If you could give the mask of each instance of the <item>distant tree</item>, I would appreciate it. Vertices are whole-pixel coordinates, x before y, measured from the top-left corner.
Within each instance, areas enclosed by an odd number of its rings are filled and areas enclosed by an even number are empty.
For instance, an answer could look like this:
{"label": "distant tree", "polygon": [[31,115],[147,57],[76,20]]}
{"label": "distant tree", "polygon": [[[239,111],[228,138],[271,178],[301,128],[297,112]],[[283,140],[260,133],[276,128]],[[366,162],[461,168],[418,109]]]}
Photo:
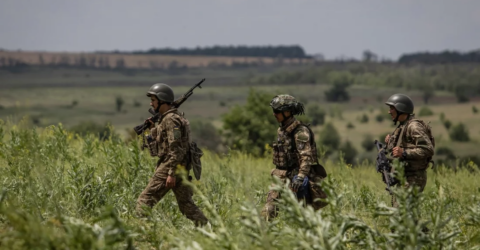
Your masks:
{"label": "distant tree", "polygon": [[331,123],[327,123],[321,131],[319,135],[319,141],[320,145],[325,146],[327,147],[327,151],[331,152],[330,153],[334,150],[338,149],[340,144],[340,135],[333,125]]}
{"label": "distant tree", "polygon": [[362,123],[368,123],[369,119],[368,115],[364,114],[359,118],[359,122]]}
{"label": "distant tree", "polygon": [[428,104],[429,100],[434,96],[434,90],[433,86],[428,84],[424,86],[422,92],[422,96],[424,103],[424,104]]}
{"label": "distant tree", "polygon": [[325,91],[325,94],[327,101],[332,102],[342,102],[349,101],[350,97],[349,94],[346,89],[352,84],[353,84],[354,80],[353,76],[349,73],[333,73],[335,74],[331,74],[329,78],[332,83],[332,87],[327,91]]}
{"label": "distant tree", "polygon": [[426,106],[423,106],[420,110],[418,114],[418,115],[423,117],[426,116],[430,116],[434,114],[434,113],[431,109]]}
{"label": "distant tree", "polygon": [[477,110],[476,106],[472,106],[472,111],[474,114],[478,113],[478,108]]}
{"label": "distant tree", "polygon": [[307,110],[306,115],[310,117],[311,121],[312,126],[323,125],[325,121],[325,117],[326,113],[319,105],[315,104],[312,104],[307,106]]}
{"label": "distant tree", "polygon": [[121,96],[117,96],[115,100],[116,100],[116,108],[117,112],[120,112],[121,111],[124,104],[125,103],[123,98]]}
{"label": "distant tree", "polygon": [[369,50],[365,50],[363,53],[362,60],[365,62],[376,62],[378,60],[378,56],[374,53]]}
{"label": "distant tree", "polygon": [[368,152],[372,151],[373,150],[375,146],[374,143],[374,139],[372,135],[370,134],[366,134],[368,135],[365,135],[363,140],[361,144],[362,147]]}
{"label": "distant tree", "polygon": [[469,133],[466,126],[462,123],[458,123],[458,124],[452,127],[451,128],[449,133],[450,137],[452,140],[453,141],[465,142],[470,141],[469,134]]}
{"label": "distant tree", "polygon": [[349,164],[353,164],[353,162],[358,152],[357,151],[353,145],[348,139],[339,149],[343,154],[343,157],[346,163]]}

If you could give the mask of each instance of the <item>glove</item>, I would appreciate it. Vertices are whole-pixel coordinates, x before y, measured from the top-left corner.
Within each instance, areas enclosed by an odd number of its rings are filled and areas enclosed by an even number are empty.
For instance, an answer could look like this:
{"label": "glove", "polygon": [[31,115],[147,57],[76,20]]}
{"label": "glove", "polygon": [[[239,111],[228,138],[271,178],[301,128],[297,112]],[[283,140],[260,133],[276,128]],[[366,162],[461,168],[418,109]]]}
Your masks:
{"label": "glove", "polygon": [[304,177],[300,177],[298,175],[292,183],[291,186],[293,191],[296,192],[302,187],[304,181]]}

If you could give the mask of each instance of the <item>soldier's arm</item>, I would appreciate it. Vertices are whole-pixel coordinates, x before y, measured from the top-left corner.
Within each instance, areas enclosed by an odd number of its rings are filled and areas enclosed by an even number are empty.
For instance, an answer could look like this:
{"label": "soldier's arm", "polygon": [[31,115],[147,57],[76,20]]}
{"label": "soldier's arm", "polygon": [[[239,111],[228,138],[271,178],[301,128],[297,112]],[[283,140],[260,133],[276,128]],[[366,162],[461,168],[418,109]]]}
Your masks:
{"label": "soldier's arm", "polygon": [[182,163],[183,160],[186,156],[186,149],[183,148],[181,143],[182,137],[182,130],[183,130],[181,121],[175,117],[170,117],[170,119],[166,120],[165,128],[166,130],[168,142],[169,145],[166,159],[168,160],[164,164],[167,169],[169,169],[168,172],[169,175],[175,175],[178,165]]}
{"label": "soldier's arm", "polygon": [[413,122],[408,126],[407,131],[407,138],[410,137],[412,141],[410,142],[415,145],[414,147],[405,149],[407,155],[407,159],[419,160],[420,159],[425,159],[433,156],[434,152],[433,146],[431,141],[423,125],[417,122]]}
{"label": "soldier's arm", "polygon": [[312,154],[312,146],[310,140],[311,136],[309,130],[303,126],[297,130],[294,136],[296,149],[299,155],[300,166],[299,169],[299,177],[303,177],[308,176],[311,168],[311,165],[315,164],[316,160]]}

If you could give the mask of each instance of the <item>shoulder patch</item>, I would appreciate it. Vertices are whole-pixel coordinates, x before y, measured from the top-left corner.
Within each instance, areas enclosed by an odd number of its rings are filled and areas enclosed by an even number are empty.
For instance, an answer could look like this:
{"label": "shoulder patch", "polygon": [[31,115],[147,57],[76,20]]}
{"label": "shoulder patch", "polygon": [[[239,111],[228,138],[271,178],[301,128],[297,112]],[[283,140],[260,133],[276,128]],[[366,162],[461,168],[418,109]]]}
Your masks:
{"label": "shoulder patch", "polygon": [[309,133],[309,131],[305,129],[299,129],[299,131],[295,134],[296,140],[300,141],[301,142],[308,142],[310,138]]}
{"label": "shoulder patch", "polygon": [[175,126],[173,129],[173,132],[174,140],[180,139],[181,137],[181,131],[179,126]]}

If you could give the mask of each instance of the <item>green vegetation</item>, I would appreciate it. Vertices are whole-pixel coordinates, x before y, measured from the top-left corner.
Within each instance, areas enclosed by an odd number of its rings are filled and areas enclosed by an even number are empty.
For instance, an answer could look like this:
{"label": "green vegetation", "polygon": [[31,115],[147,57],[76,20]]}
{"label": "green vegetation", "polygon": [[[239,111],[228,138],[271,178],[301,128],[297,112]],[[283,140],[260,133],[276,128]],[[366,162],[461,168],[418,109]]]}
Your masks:
{"label": "green vegetation", "polygon": [[420,117],[431,116],[434,114],[432,110],[426,106],[423,106],[418,113],[418,114]]}
{"label": "green vegetation", "polygon": [[470,140],[469,133],[466,127],[463,123],[459,123],[450,128],[450,132],[449,133],[451,140],[456,141],[462,142],[466,142]]}
{"label": "green vegetation", "polygon": [[[101,141],[93,135],[77,138],[59,126],[52,126],[42,130],[28,129],[23,123],[15,126],[0,123],[0,166],[1,170],[0,215],[1,249],[239,249],[275,249],[280,248],[345,249],[476,249],[480,244],[480,201],[477,196],[478,166],[472,163],[454,172],[441,165],[428,172],[428,182],[424,193],[420,194],[414,190],[395,190],[400,204],[399,209],[389,209],[390,198],[379,175],[371,165],[352,168],[342,163],[324,162],[330,177],[321,184],[328,195],[328,206],[316,213],[310,207],[302,208],[288,188],[278,185],[272,187],[282,193],[279,217],[272,223],[261,221],[259,214],[271,182],[269,172],[272,166],[270,157],[255,158],[237,151],[231,151],[226,155],[220,156],[207,152],[202,159],[204,167],[201,181],[192,182],[195,192],[194,199],[210,220],[211,228],[197,228],[181,214],[171,193],[155,206],[148,218],[140,219],[134,215],[135,201],[153,173],[156,159],[139,150],[139,141],[106,140]],[[431,230],[429,234],[422,233],[423,224]]]}

